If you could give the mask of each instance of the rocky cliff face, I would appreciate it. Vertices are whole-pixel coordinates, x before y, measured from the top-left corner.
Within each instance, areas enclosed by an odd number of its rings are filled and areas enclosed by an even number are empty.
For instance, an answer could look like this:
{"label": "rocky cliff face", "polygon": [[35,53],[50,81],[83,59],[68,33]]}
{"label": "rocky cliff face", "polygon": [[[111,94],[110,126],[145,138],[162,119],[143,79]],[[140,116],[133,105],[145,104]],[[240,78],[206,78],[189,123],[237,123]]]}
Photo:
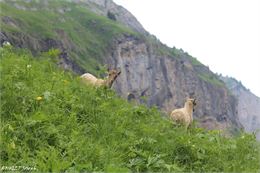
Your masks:
{"label": "rocky cliff face", "polygon": [[228,77],[224,77],[222,76],[221,78],[226,84],[232,93],[233,94],[238,98],[238,116],[239,120],[244,127],[245,131],[250,132],[256,132],[256,136],[259,141],[260,139],[260,98],[256,96],[247,89],[239,82],[233,78]]}
{"label": "rocky cliff face", "polygon": [[[156,106],[165,112],[169,113],[176,108],[182,107],[186,97],[196,97],[198,101],[198,105],[194,113],[195,119],[199,121],[202,126],[209,129],[219,129],[240,128],[242,127],[237,118],[237,101],[235,97],[229,93],[223,82],[219,80],[217,76],[206,67],[184,52],[176,49],[172,49],[162,44],[147,33],[133,15],[122,7],[118,6],[110,0],[70,0],[76,3],[80,3],[80,7],[84,7],[99,15],[107,16],[109,11],[113,14],[116,20],[125,26],[139,33],[137,34],[121,33],[109,41],[109,47],[107,47],[99,63],[109,64],[110,67],[120,67],[122,72],[113,87],[123,98],[129,99],[133,99],[137,102],[146,104],[149,106]],[[74,26],[73,30],[56,29],[52,31],[58,34],[56,37],[38,38],[37,35],[31,36],[31,32],[18,32],[0,31],[1,41],[8,40],[14,45],[19,47],[28,48],[35,52],[45,51],[51,48],[57,48],[62,51],[61,60],[63,67],[71,69],[80,74],[85,70],[80,68],[78,62],[85,63],[93,59],[84,60],[85,54],[99,46],[95,40],[107,40],[106,35],[112,33],[111,26],[117,26],[117,22],[110,24],[107,28],[103,25],[99,25],[100,21],[106,20],[92,17],[78,23],[83,25]],[[13,26],[19,28],[19,21],[23,19],[15,20],[7,15],[2,15],[1,20],[9,27]],[[67,13],[71,13],[72,16],[78,8],[74,8],[73,12],[68,5],[59,7],[55,9],[62,17]],[[94,39],[88,39],[89,44],[85,47],[81,47],[85,40],[76,44],[71,32],[79,34],[78,40],[85,37],[96,36]],[[83,26],[94,34],[88,35],[83,35],[86,31],[77,32]],[[48,8],[48,4],[49,0],[42,0],[39,8]],[[78,53],[82,54],[75,57],[81,60],[77,62],[69,56],[74,55]],[[18,4],[17,8],[24,10],[25,6]],[[25,7],[32,12],[36,7]],[[77,16],[72,20],[76,20],[82,16]],[[104,51],[103,47],[97,50]],[[104,34],[99,39],[99,34]],[[59,19],[62,25],[65,23]],[[88,55],[96,55],[95,52]],[[31,0],[25,1],[29,4]],[[125,31],[121,28],[120,32]],[[68,19],[71,19],[69,15]],[[82,13],[77,14],[82,15]]]}

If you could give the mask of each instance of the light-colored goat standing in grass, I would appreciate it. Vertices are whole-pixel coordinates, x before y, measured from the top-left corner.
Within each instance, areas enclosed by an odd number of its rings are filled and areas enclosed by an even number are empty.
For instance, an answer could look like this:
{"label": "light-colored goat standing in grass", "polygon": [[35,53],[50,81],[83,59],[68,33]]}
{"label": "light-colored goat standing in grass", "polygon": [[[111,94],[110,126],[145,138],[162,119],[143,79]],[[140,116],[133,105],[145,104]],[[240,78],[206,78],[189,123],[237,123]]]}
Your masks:
{"label": "light-colored goat standing in grass", "polygon": [[170,115],[171,119],[176,122],[184,125],[186,129],[190,126],[193,120],[193,116],[194,106],[196,106],[196,99],[187,98],[183,108],[173,110]]}
{"label": "light-colored goat standing in grass", "polygon": [[115,70],[111,70],[108,72],[108,76],[104,79],[100,79],[89,73],[86,73],[82,75],[81,76],[82,81],[87,84],[97,87],[105,86],[106,87],[111,88],[113,83],[119,75],[121,72],[122,71],[118,70],[113,69]]}

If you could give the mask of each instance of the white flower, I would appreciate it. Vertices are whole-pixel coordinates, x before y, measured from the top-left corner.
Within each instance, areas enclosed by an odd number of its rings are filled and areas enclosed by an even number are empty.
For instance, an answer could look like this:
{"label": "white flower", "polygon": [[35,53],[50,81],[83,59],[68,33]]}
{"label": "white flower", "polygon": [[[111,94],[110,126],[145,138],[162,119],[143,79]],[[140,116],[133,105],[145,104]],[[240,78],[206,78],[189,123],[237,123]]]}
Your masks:
{"label": "white flower", "polygon": [[46,90],[43,94],[45,99],[48,100],[52,99],[51,98],[51,92],[47,91]]}
{"label": "white flower", "polygon": [[5,46],[11,46],[10,42],[6,41],[4,41],[2,45]]}
{"label": "white flower", "polygon": [[29,64],[25,67],[30,68],[31,68],[31,65]]}

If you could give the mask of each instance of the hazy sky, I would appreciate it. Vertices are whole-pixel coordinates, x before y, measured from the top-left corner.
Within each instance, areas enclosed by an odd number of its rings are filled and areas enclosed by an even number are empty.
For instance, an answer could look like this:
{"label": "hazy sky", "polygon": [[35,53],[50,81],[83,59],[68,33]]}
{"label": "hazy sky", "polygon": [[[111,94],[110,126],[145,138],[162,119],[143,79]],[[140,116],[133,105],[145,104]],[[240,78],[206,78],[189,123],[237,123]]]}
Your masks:
{"label": "hazy sky", "polygon": [[217,72],[226,75],[234,77],[240,81],[256,95],[260,97],[260,0],[114,0],[117,4],[121,5],[130,11],[134,15],[147,31],[154,35],[170,47],[181,48],[210,68],[213,72]]}

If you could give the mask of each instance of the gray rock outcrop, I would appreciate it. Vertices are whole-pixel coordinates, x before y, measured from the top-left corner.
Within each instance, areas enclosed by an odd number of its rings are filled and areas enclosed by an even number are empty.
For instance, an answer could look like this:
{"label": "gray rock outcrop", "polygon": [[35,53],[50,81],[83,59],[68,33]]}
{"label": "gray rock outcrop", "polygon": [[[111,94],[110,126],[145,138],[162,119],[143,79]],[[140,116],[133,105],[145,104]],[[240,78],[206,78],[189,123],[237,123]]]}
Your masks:
{"label": "gray rock outcrop", "polygon": [[238,99],[238,118],[240,122],[244,127],[245,131],[249,132],[253,132],[256,133],[256,136],[259,141],[260,139],[260,98],[255,95],[243,86],[241,82],[239,82],[233,78],[228,77],[224,77],[222,76],[221,78],[226,84],[229,88],[233,95],[234,94]]}

